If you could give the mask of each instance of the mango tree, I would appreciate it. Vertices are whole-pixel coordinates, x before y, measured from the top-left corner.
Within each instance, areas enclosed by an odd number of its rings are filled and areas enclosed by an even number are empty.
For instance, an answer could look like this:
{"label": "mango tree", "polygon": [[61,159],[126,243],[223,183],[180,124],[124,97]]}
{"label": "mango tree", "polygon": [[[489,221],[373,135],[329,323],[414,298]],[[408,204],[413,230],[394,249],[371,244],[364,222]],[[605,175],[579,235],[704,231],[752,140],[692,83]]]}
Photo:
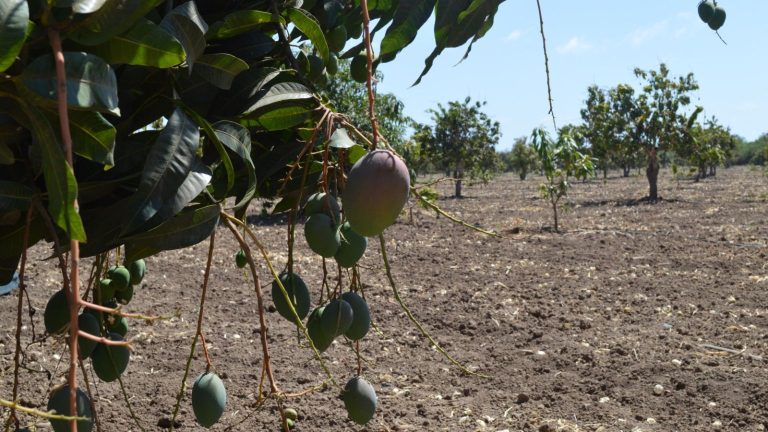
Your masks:
{"label": "mango tree", "polygon": [[[197,325],[171,424],[173,428],[198,340],[203,341],[204,304],[217,226],[222,225],[240,243],[237,262],[250,271],[258,307],[257,322],[266,392],[258,396],[276,401],[282,429],[288,431],[290,420],[269,359],[265,303],[254,257],[257,250],[267,265],[276,300],[323,364],[305,324],[299,277],[293,278],[294,230],[308,196],[323,192],[318,219],[327,219],[332,234],[359,227],[378,237],[386,260],[382,234],[409,194],[402,161],[394,172],[381,167],[399,158],[382,143],[376,121],[372,74],[378,61],[393,61],[435,12],[435,47],[418,79],[422,79],[443,49],[476,43],[489,29],[501,0],[435,0],[371,3],[364,0],[268,1],[224,2],[171,0],[49,1],[2,0],[0,8],[0,285],[10,281],[18,268],[20,285],[17,318],[21,324],[28,248],[44,240],[62,271],[61,290],[50,298],[45,320],[52,337],[65,338],[69,347],[68,385],[52,393],[48,413],[19,405],[19,343],[16,349],[13,392],[2,404],[11,408],[6,426],[21,429],[19,413],[50,418],[55,431],[91,431],[90,405],[96,402],[78,387],[79,364],[88,350],[98,376],[105,381],[118,379],[129,363],[125,318],[155,318],[125,311],[144,270],[144,259],[166,250],[184,248],[209,239],[210,251],[204,274]],[[335,71],[336,59],[363,57],[371,133],[366,135],[322,93]],[[254,232],[242,221],[250,202],[257,197],[278,201],[275,211],[289,214],[287,266],[276,270]],[[373,209],[372,217],[346,221],[326,214],[330,201],[352,186],[355,171],[358,191],[342,204],[366,216],[360,187],[373,187],[366,155],[381,183],[394,182],[388,207]],[[199,423],[207,427],[218,419],[226,403],[226,394],[203,342],[206,365],[192,389],[193,411]],[[360,375],[363,365],[357,364],[345,402],[351,418],[361,423],[370,420],[376,401],[375,394]],[[346,268],[361,243],[345,232],[351,251],[339,258]],[[80,278],[81,257],[92,257],[92,278]],[[382,35],[375,55],[371,37],[374,31]],[[326,302],[345,302],[339,289]],[[389,266],[385,263],[396,299],[400,299]],[[363,286],[353,276],[352,292]],[[322,322],[337,322],[331,313]]]}
{"label": "mango tree", "polygon": [[532,145],[538,154],[542,169],[547,182],[540,185],[540,191],[543,198],[549,201],[553,212],[554,231],[559,233],[559,221],[558,214],[561,199],[565,197],[571,187],[570,178],[585,179],[594,175],[594,161],[590,155],[580,152],[576,142],[568,128],[561,128],[556,141],[551,139],[547,131],[541,128],[536,128],[532,133]]}

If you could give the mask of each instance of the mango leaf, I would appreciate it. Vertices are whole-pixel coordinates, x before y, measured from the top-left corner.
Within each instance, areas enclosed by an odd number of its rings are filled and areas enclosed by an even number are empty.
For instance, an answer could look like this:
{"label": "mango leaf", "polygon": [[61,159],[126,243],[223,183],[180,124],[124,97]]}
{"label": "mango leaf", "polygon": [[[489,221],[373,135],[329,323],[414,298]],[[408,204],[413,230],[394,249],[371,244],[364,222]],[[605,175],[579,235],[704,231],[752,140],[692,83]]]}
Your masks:
{"label": "mango leaf", "polygon": [[202,241],[210,235],[218,224],[220,209],[217,204],[204,207],[184,210],[176,216],[159,226],[149,231],[127,238],[125,248],[127,261],[133,261],[153,255],[161,251],[178,249],[194,245]]}
{"label": "mango leaf", "polygon": [[57,136],[45,115],[37,107],[22,101],[21,106],[29,120],[35,140],[35,144],[38,148],[42,157],[43,171],[48,198],[48,210],[54,222],[65,231],[70,239],[85,241],[86,237],[84,228],[80,216],[74,207],[74,203],[77,196],[77,183],[73,171],[66,161],[65,156]]}
{"label": "mango leaf", "polygon": [[316,18],[302,9],[290,8],[287,12],[288,17],[293,24],[305,35],[309,38],[326,65],[329,61],[329,49],[323,32]]}
{"label": "mango leaf", "polygon": [[[93,109],[119,114],[116,76],[110,65],[100,58],[91,54],[80,52],[65,52],[65,80],[67,88],[67,106],[88,109]],[[49,54],[44,54],[34,60],[25,68],[20,77],[23,84],[34,93],[45,98],[56,101],[57,89],[56,73],[53,56]]]}
{"label": "mango leaf", "polygon": [[362,145],[356,144],[349,149],[347,155],[349,165],[351,166],[368,153],[366,149]]}
{"label": "mango leaf", "polygon": [[186,61],[191,69],[195,62],[204,52],[206,45],[205,35],[209,28],[197,10],[194,0],[179,5],[163,18],[160,24],[162,28],[177,39],[182,45],[187,56]]}
{"label": "mango leaf", "polygon": [[[100,113],[92,111],[69,111],[70,125],[73,147],[75,153],[88,159],[106,165],[114,165],[113,154],[115,143],[115,128]],[[59,119],[57,113],[50,111],[46,111],[47,116],[52,124],[58,124]]]}
{"label": "mango leaf", "polygon": [[11,282],[18,266],[22,254],[17,254],[19,255],[13,257],[0,259],[0,285],[5,285]]}
{"label": "mango leaf", "polygon": [[171,199],[175,196],[178,189],[186,179],[196,157],[195,153],[199,144],[199,130],[197,124],[190,119],[182,110],[176,109],[150,150],[146,160],[137,192],[132,197],[126,224],[122,231],[123,234],[133,233],[148,221],[164,206],[165,202]]}
{"label": "mango leaf", "polygon": [[25,41],[29,16],[29,10],[26,0],[4,0],[0,2],[0,72],[5,71],[13,64]]}
{"label": "mango leaf", "polygon": [[245,115],[277,104],[292,103],[304,101],[309,101],[314,99],[313,93],[305,86],[297,82],[281,82],[271,86],[247,109]]}
{"label": "mango leaf", "polygon": [[212,54],[206,54],[197,59],[195,71],[201,76],[216,87],[226,90],[230,89],[232,83],[235,77],[241,72],[249,68],[247,63],[240,59],[230,54],[222,53],[216,53]]}
{"label": "mango leaf", "polygon": [[234,80],[230,89],[219,94],[214,105],[217,114],[222,117],[230,117],[237,116],[245,110],[268,84],[279,82],[286,73],[274,68],[250,68],[237,76]]}
{"label": "mango leaf", "polygon": [[428,19],[434,8],[436,0],[413,0],[409,1],[400,1],[395,12],[391,26],[387,29],[386,33],[381,43],[379,55],[383,56],[390,53],[396,53],[412,42],[415,38],[418,31]]}
{"label": "mango leaf", "polygon": [[179,187],[176,194],[162,206],[149,222],[145,226],[149,226],[154,227],[172,218],[182,210],[204,190],[208,185],[212,177],[212,173],[209,167],[207,166],[196,158],[185,180]]}
{"label": "mango leaf", "polygon": [[170,34],[149,20],[141,17],[132,28],[123,34],[115,36],[105,43],[91,47],[87,51],[100,57],[111,64],[127,64],[145,66],[150,66],[158,68],[167,68],[181,64],[185,60],[186,55],[180,42]]}
{"label": "mango leaf", "polygon": [[241,10],[228,14],[224,19],[213,24],[206,35],[208,40],[213,40],[227,38],[242,34],[257,28],[266,23],[277,22],[284,26],[285,22],[282,17],[273,14],[269,12],[256,10]]}
{"label": "mango leaf", "polygon": [[[474,8],[471,6],[459,16],[459,25],[478,29],[475,33],[465,53],[460,62],[464,60],[468,57],[475,42],[484,36],[493,24],[495,15],[499,6],[504,0],[476,0],[473,4]],[[466,41],[458,43],[461,46]]]}
{"label": "mango leaf", "polygon": [[[0,213],[0,244],[4,246],[0,250],[0,259],[13,258],[22,254],[23,247],[24,233],[27,228],[25,211],[13,210],[14,214],[4,213]],[[31,222],[29,226],[29,237],[28,246],[30,247],[35,244],[41,239],[45,237],[46,232],[46,228],[41,218],[37,212],[33,212]]]}
{"label": "mango leaf", "polygon": [[338,148],[343,149],[347,149],[352,147],[357,144],[348,136],[346,129],[341,128],[337,128],[332,135],[329,144],[330,147]]}
{"label": "mango leaf", "polygon": [[25,210],[29,208],[32,198],[38,193],[35,189],[27,185],[18,182],[4,181],[0,180],[0,209],[14,209]]}
{"label": "mango leaf", "polygon": [[138,21],[158,5],[165,2],[162,0],[110,0],[95,12],[89,15],[82,21],[71,28],[66,37],[82,45],[91,46],[104,44],[115,36],[121,34],[131,28]]}
{"label": "mango leaf", "polygon": [[251,140],[249,130],[238,124],[227,121],[221,121],[214,124],[213,127],[216,136],[220,143],[238,156],[244,164],[247,172],[248,180],[248,186],[242,198],[235,204],[235,208],[240,208],[248,203],[255,196],[256,190],[256,180],[255,167],[251,157]]}
{"label": "mango leaf", "polygon": [[253,30],[246,33],[230,38],[222,40],[215,44],[209,45],[208,52],[225,52],[236,56],[246,61],[250,64],[257,61],[264,59],[269,53],[273,52],[278,45],[271,35],[262,32],[258,30]]}
{"label": "mango leaf", "polygon": [[226,149],[220,140],[212,125],[208,121],[195,111],[180,101],[175,102],[194,120],[203,131],[208,139],[214,144],[220,159],[225,168],[227,180],[226,193],[233,188],[235,180],[235,170],[231,159]]}
{"label": "mango leaf", "polygon": [[89,14],[98,11],[102,7],[103,7],[107,0],[74,0],[71,5],[73,12],[81,14]]}
{"label": "mango leaf", "polygon": [[280,106],[243,117],[239,121],[241,125],[248,127],[257,128],[269,131],[285,130],[303,123],[312,117],[313,109],[305,104],[294,106]]}

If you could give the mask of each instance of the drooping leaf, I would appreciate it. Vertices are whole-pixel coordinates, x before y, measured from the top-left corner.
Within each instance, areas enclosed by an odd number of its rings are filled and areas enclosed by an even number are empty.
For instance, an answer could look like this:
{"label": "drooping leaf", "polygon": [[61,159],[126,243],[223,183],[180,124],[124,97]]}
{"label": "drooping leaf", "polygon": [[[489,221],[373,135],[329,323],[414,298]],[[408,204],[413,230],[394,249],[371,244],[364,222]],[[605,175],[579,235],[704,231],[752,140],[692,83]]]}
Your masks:
{"label": "drooping leaf", "polygon": [[[100,58],[94,55],[82,52],[65,52],[65,75],[67,90],[67,106],[88,109],[92,109],[119,114],[116,76],[110,65]],[[57,85],[54,59],[51,54],[44,54],[31,62],[24,70],[21,75],[21,82],[34,93],[45,98],[56,101],[57,95]]]}
{"label": "drooping leaf", "polygon": [[248,64],[242,60],[232,55],[224,53],[216,53],[212,54],[206,54],[197,59],[195,71],[212,84],[217,87],[226,90],[230,89],[232,82],[237,75],[241,72],[248,69]]}
{"label": "drooping leaf", "polygon": [[356,144],[349,136],[345,128],[337,128],[332,135],[328,146],[343,149],[347,149],[352,147]]}
{"label": "drooping leaf", "polygon": [[42,157],[42,164],[48,198],[48,210],[54,222],[67,233],[70,239],[85,241],[86,237],[84,228],[80,216],[74,207],[74,203],[77,196],[77,183],[71,168],[67,163],[61,146],[52,126],[44,114],[36,107],[27,103],[20,104],[29,121],[35,140],[35,144],[38,148]]}
{"label": "drooping leaf", "polygon": [[150,66],[158,68],[167,68],[181,64],[187,58],[180,42],[170,34],[157,25],[144,18],[140,18],[133,27],[126,32],[109,39],[106,43],[94,46],[87,50],[92,53],[99,56],[111,64],[127,64],[145,66]]}
{"label": "drooping leaf", "polygon": [[246,114],[254,112],[274,105],[286,103],[293,103],[313,100],[314,98],[312,91],[302,84],[297,82],[281,82],[271,86],[247,109]]}
{"label": "drooping leaf", "polygon": [[222,117],[234,117],[245,111],[254,99],[258,98],[265,87],[272,83],[280,82],[285,73],[275,68],[250,68],[237,76],[234,80],[230,89],[218,95],[214,104],[214,112]]}
{"label": "drooping leaf", "polygon": [[220,209],[218,205],[211,205],[205,207],[186,210],[159,226],[149,231],[128,238],[125,245],[126,261],[133,261],[153,255],[161,251],[179,249],[197,244],[209,236],[216,227],[219,219]]}
{"label": "drooping leaf", "polygon": [[200,194],[208,185],[212,177],[212,173],[209,167],[196,158],[186,178],[179,187],[176,193],[171,199],[167,200],[164,204],[147,224],[149,226],[156,226],[170,219],[178,213]]}
{"label": "drooping leaf", "polygon": [[121,34],[131,28],[138,21],[158,5],[164,2],[164,0],[110,0],[95,12],[91,14],[81,22],[74,26],[66,33],[66,37],[82,45],[90,46],[104,44],[115,36]]}
{"label": "drooping leaf", "polygon": [[383,56],[390,53],[396,53],[409,44],[414,40],[418,31],[427,20],[431,14],[435,6],[436,0],[414,0],[410,1],[400,1],[394,15],[392,24],[388,29],[381,43],[379,55]]}
{"label": "drooping leaf", "polygon": [[0,180],[0,210],[5,209],[13,209],[26,210],[30,206],[32,198],[38,193],[34,188],[18,182],[4,181]]}
{"label": "drooping leaf", "polygon": [[245,192],[240,200],[235,204],[235,208],[240,208],[248,203],[255,196],[256,190],[256,179],[255,167],[251,157],[251,140],[249,131],[241,125],[227,121],[221,121],[214,124],[213,127],[217,138],[221,144],[238,156],[245,166],[248,178],[248,184]]}
{"label": "drooping leaf", "polygon": [[186,179],[191,168],[196,158],[195,153],[199,143],[199,130],[197,125],[178,108],[170,118],[150,150],[147,156],[138,190],[131,198],[131,203],[126,225],[121,232],[128,234],[134,232],[152,218],[166,202],[174,197],[178,189]]}
{"label": "drooping leaf", "polygon": [[257,28],[266,23],[277,22],[285,26],[285,22],[279,15],[275,15],[269,12],[256,10],[240,10],[229,14],[224,19],[213,24],[206,35],[208,40],[213,40],[227,38],[242,34]]}
{"label": "drooping leaf", "polygon": [[81,14],[89,14],[98,11],[102,7],[103,7],[107,0],[72,0],[72,8],[73,12]]}
{"label": "drooping leaf", "polygon": [[190,1],[179,5],[163,18],[160,24],[162,28],[177,39],[182,45],[187,56],[186,61],[190,68],[203,53],[205,49],[206,45],[205,35],[208,30],[208,26],[198,11],[194,1]]}
{"label": "drooping leaf", "polygon": [[29,16],[29,10],[26,0],[4,0],[0,2],[0,72],[4,71],[13,64],[25,41]]}
{"label": "drooping leaf", "polygon": [[325,64],[329,63],[329,58],[330,54],[326,39],[318,21],[310,14],[302,9],[290,8],[287,13],[290,20],[302,33],[308,37],[316,49]]}
{"label": "drooping leaf", "polygon": [[235,179],[235,170],[231,159],[229,155],[214,129],[212,125],[204,118],[190,107],[180,102],[176,102],[198,125],[203,131],[207,138],[214,144],[221,162],[224,165],[227,178],[226,192],[230,191],[234,185]]}

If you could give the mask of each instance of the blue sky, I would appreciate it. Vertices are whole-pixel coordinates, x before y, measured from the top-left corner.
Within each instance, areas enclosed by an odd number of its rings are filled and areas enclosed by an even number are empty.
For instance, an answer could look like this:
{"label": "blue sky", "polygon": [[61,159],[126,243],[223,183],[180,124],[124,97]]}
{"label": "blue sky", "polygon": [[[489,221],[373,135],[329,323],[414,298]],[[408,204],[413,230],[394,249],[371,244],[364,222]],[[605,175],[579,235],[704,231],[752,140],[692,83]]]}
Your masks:
{"label": "blue sky", "polygon": [[[656,69],[661,62],[666,63],[674,76],[693,72],[701,88],[694,94],[693,103],[703,106],[707,116],[714,115],[734,133],[751,140],[768,131],[768,31],[764,25],[768,13],[768,2],[755,0],[723,0],[718,3],[726,9],[727,19],[720,33],[729,45],[725,46],[697,15],[697,0],[610,1],[606,0],[542,0],[555,111],[558,126],[578,122],[588,86],[594,84],[605,88],[628,82],[639,88],[633,74],[633,68]],[[486,113],[500,122],[503,135],[497,149],[509,149],[516,137],[529,135],[533,127],[553,125],[549,117],[544,62],[535,0],[508,0],[501,5],[493,29],[474,46],[468,59],[457,65],[466,48],[447,49],[436,61],[431,71],[417,87],[410,87],[423,68],[423,62],[434,46],[431,21],[424,26],[414,43],[401,52],[395,61],[380,65],[385,80],[379,85],[379,91],[395,93],[405,104],[406,114],[421,122],[429,122],[430,116],[426,111],[450,100],[463,100],[466,96],[487,101]]]}

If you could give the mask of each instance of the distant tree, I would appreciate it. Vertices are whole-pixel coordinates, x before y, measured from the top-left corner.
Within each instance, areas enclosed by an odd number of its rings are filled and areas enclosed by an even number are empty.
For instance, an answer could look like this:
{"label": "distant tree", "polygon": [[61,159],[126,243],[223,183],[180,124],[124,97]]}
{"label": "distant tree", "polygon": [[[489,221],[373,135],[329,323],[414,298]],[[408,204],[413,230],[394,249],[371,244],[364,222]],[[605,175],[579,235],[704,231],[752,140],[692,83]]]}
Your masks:
{"label": "distant tree", "polygon": [[658,175],[660,170],[659,153],[685,146],[693,139],[689,132],[701,110],[699,106],[688,116],[683,110],[691,101],[689,93],[700,88],[691,73],[685,76],[671,78],[667,66],[662,62],[658,71],[652,70],[647,71],[637,68],[633,71],[637,77],[645,81],[642,92],[634,100],[634,110],[635,138],[646,154],[647,160],[646,176],[649,183],[649,200],[654,201],[658,200]]}
{"label": "distant tree", "polygon": [[527,142],[527,137],[518,137],[515,142],[511,150],[500,154],[504,165],[505,171],[512,171],[517,173],[521,180],[525,180],[528,174],[536,169],[538,164],[538,156],[535,150]]}
{"label": "distant tree", "polygon": [[539,157],[544,174],[547,182],[541,185],[540,190],[543,197],[548,200],[552,208],[554,221],[554,230],[559,233],[559,226],[558,213],[561,199],[567,196],[568,191],[571,187],[570,178],[584,179],[594,175],[594,165],[592,157],[579,151],[577,144],[572,135],[572,129],[561,127],[557,141],[553,141],[544,129],[538,128],[533,130],[531,142]]}
{"label": "distant tree", "polygon": [[696,181],[703,178],[716,175],[716,168],[730,158],[737,142],[729,129],[724,127],[718,123],[716,118],[713,117],[705,121],[704,125],[697,124],[691,131],[694,139],[690,141],[690,145],[679,152],[686,156],[691,165],[697,168],[698,172],[696,176]]}
{"label": "distant tree", "polygon": [[439,104],[437,109],[430,110],[434,124],[430,126],[424,125],[418,126],[414,138],[422,147],[426,155],[438,166],[447,172],[452,172],[455,180],[455,197],[462,197],[462,181],[466,173],[472,178],[486,178],[499,167],[499,159],[494,147],[498,142],[501,135],[499,123],[490,119],[482,110],[485,102],[472,102],[468,96],[463,102],[452,101],[446,106]]}

